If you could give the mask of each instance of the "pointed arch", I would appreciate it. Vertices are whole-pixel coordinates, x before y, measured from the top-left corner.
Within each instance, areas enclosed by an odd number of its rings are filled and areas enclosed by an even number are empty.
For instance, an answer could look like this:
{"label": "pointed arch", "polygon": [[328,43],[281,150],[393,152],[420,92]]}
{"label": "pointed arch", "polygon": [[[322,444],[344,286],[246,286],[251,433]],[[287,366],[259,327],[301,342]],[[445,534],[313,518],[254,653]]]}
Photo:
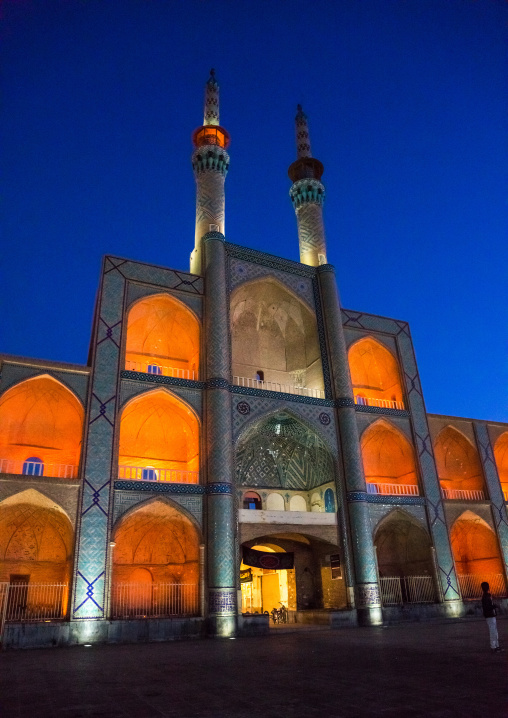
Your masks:
{"label": "pointed arch", "polygon": [[[84,414],[83,405],[72,391],[59,381],[48,374],[42,374],[22,381],[8,389],[0,398],[0,459],[2,459],[2,472],[9,473],[40,475],[70,478],[76,478],[78,474],[82,441]],[[34,458],[44,466],[34,469]]]}
{"label": "pointed arch", "polygon": [[368,403],[368,399],[376,401],[393,402],[402,405],[394,408],[403,408],[403,392],[398,361],[388,348],[372,337],[368,336],[360,339],[351,345],[348,351],[348,358],[352,384],[355,397],[360,397],[364,401],[356,403]]}
{"label": "pointed arch", "polygon": [[498,437],[494,447],[494,454],[499,477],[505,497],[505,501],[508,494],[508,430]]}
{"label": "pointed arch", "polygon": [[126,358],[126,369],[193,379],[199,379],[200,333],[200,322],[190,308],[174,297],[166,293],[161,293],[138,299],[129,309],[127,319]]}
{"label": "pointed arch", "polygon": [[138,479],[180,481],[178,472],[194,472],[194,475],[185,474],[184,483],[198,483],[199,460],[199,423],[196,415],[189,405],[174,394],[161,387],[137,396],[128,402],[123,409],[120,420],[119,454],[120,476]]}
{"label": "pointed arch", "polygon": [[450,533],[451,545],[457,572],[462,575],[481,575],[504,574],[503,563],[500,553],[498,541],[494,531],[482,518],[468,509],[458,517],[452,526]]}
{"label": "pointed arch", "polygon": [[365,478],[368,484],[380,484],[413,486],[418,485],[415,457],[413,447],[403,433],[396,427],[384,419],[379,419],[366,428],[361,437],[361,449]]}
{"label": "pointed arch", "polygon": [[4,499],[0,504],[0,581],[9,581],[11,575],[27,575],[31,583],[60,583],[69,581],[73,546],[73,527],[67,514],[60,506],[35,489],[27,489]]}
{"label": "pointed arch", "polygon": [[264,382],[322,390],[324,387],[316,316],[306,303],[285,285],[273,277],[267,276],[241,284],[231,293],[230,314],[231,326],[233,375],[255,380],[259,372]]}
{"label": "pointed arch", "polygon": [[400,509],[394,509],[380,521],[375,531],[374,542],[376,547],[379,572],[381,577],[400,576],[433,576],[433,566],[431,550],[432,544],[428,532],[420,522],[408,513]]}
{"label": "pointed arch", "polygon": [[459,490],[482,491],[484,487],[483,474],[477,450],[464,434],[449,424],[440,431],[434,442],[434,452],[438,474],[442,488],[448,490]]}

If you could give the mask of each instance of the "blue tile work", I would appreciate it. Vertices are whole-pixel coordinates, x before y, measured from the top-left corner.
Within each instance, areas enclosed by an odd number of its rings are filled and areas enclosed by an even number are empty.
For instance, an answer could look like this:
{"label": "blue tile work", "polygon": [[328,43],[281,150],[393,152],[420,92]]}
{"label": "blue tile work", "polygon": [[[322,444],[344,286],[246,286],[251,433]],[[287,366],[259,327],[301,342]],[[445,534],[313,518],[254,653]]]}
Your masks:
{"label": "blue tile work", "polygon": [[183,387],[204,389],[206,385],[201,381],[197,381],[175,378],[162,375],[156,375],[143,372],[138,372],[127,370],[121,370],[121,378],[134,380],[150,384],[159,385],[163,385]]}
{"label": "blue tile work", "polygon": [[129,488],[117,489],[117,483],[140,483],[138,482],[115,482],[113,517],[113,524],[127,511],[151,499],[165,497],[169,497],[171,502],[181,507],[186,511],[193,516],[201,528],[203,527],[203,496],[198,494],[180,494],[167,492],[147,491],[141,491]]}
{"label": "blue tile work", "polygon": [[[76,372],[59,368],[56,361],[55,366],[51,366],[52,362],[48,362],[48,366],[28,366],[22,363],[24,361],[31,361],[13,357],[11,359],[6,356],[3,361],[0,385],[0,390],[2,393],[13,386],[24,380],[38,376],[44,375],[48,375],[60,382],[78,397],[82,404],[86,405],[89,374],[87,367],[83,367],[82,370],[76,369]],[[18,365],[17,361],[21,361]]]}
{"label": "blue tile work", "polygon": [[362,413],[375,414],[388,416],[399,416],[406,417],[410,416],[409,412],[405,410],[395,409],[384,407],[380,407],[360,405],[355,404],[355,411]]}
{"label": "blue tile work", "polygon": [[199,421],[202,415],[203,394],[201,389],[193,387],[189,388],[178,385],[171,385],[167,384],[159,385],[148,382],[128,380],[123,378],[124,371],[121,374],[120,397],[119,408],[123,408],[126,402],[135,397],[148,392],[163,388],[176,398],[180,399],[193,408]]}
{"label": "blue tile work", "polygon": [[373,333],[379,332],[393,335],[396,339],[408,404],[411,417],[416,451],[424,493],[427,500],[427,515],[436,554],[444,599],[448,601],[460,599],[460,593],[455,573],[454,564],[445,517],[433,452],[433,448],[428,426],[427,418],[418,371],[408,324],[402,321],[343,309],[342,313],[343,325]]}
{"label": "blue tile work", "polygon": [[488,491],[492,504],[492,509],[497,533],[505,566],[505,571],[508,571],[508,517],[504,498],[499,478],[487,425],[485,422],[474,421],[473,425]]}
{"label": "blue tile work", "polygon": [[225,616],[229,615],[234,616],[236,613],[236,587],[234,588],[209,588],[209,613]]}
{"label": "blue tile work", "polygon": [[127,283],[130,280],[201,294],[203,286],[202,278],[183,273],[107,256],[104,260],[94,327],[89,415],[85,435],[82,467],[83,487],[76,539],[74,586],[71,617],[75,620],[104,618],[106,568],[108,564],[109,536],[111,519],[110,510],[112,502],[112,479],[115,475],[117,467],[113,465],[115,434],[119,399],[120,361],[122,341],[123,315]]}

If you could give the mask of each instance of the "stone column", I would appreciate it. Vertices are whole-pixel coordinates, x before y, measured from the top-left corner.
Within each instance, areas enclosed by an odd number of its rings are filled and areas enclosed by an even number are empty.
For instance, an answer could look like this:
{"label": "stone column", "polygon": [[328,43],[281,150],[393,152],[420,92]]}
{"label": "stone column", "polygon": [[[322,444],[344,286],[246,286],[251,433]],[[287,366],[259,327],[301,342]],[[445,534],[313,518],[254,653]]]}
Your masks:
{"label": "stone column", "polygon": [[208,232],[202,239],[205,258],[205,297],[206,396],[205,400],[207,476],[207,551],[209,628],[212,635],[226,637],[235,635],[236,631],[236,513],[233,489],[234,459],[232,436],[231,397],[229,390],[230,374],[230,342],[226,266],[226,254],[223,235],[218,232]]}
{"label": "stone column", "polygon": [[337,414],[346,486],[346,495],[352,539],[352,549],[356,580],[355,585],[355,597],[359,623],[363,625],[376,625],[382,622],[381,602],[377,577],[375,547],[373,543],[363,466],[351,383],[334,268],[327,263],[317,268],[332,374],[333,390]]}

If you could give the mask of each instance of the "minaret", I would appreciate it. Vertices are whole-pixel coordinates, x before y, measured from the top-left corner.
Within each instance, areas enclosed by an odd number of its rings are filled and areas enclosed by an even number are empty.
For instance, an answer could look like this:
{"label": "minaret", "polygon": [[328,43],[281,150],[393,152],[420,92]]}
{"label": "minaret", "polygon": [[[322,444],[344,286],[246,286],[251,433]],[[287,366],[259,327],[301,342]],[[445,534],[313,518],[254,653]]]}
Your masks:
{"label": "minaret", "polygon": [[205,87],[204,124],[193,132],[192,141],[195,148],[192,155],[192,163],[197,187],[196,203],[195,247],[190,257],[190,271],[194,274],[203,274],[202,258],[202,237],[211,230],[225,234],[225,205],[224,182],[229,166],[229,156],[226,150],[230,142],[230,135],[219,123],[219,87],[213,68]]}
{"label": "minaret", "polygon": [[325,234],[322,211],[325,194],[325,189],[320,180],[324,170],[322,163],[318,160],[312,157],[307,117],[303,112],[301,105],[298,105],[295,121],[296,127],[297,160],[291,164],[288,171],[289,177],[294,182],[290,190],[290,195],[296,214],[297,220],[301,263],[313,266],[318,266],[327,263]]}

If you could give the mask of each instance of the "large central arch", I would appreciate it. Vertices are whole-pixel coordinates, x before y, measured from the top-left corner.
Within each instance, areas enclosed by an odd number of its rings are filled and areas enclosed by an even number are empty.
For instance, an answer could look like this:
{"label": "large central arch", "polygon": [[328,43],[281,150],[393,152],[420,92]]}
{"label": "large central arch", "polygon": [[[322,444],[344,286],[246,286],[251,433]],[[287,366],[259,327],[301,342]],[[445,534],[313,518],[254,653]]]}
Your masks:
{"label": "large central arch", "polygon": [[447,491],[473,491],[482,492],[484,487],[482,468],[476,448],[460,431],[451,426],[446,426],[438,435],[434,444],[434,453],[441,487]]}

